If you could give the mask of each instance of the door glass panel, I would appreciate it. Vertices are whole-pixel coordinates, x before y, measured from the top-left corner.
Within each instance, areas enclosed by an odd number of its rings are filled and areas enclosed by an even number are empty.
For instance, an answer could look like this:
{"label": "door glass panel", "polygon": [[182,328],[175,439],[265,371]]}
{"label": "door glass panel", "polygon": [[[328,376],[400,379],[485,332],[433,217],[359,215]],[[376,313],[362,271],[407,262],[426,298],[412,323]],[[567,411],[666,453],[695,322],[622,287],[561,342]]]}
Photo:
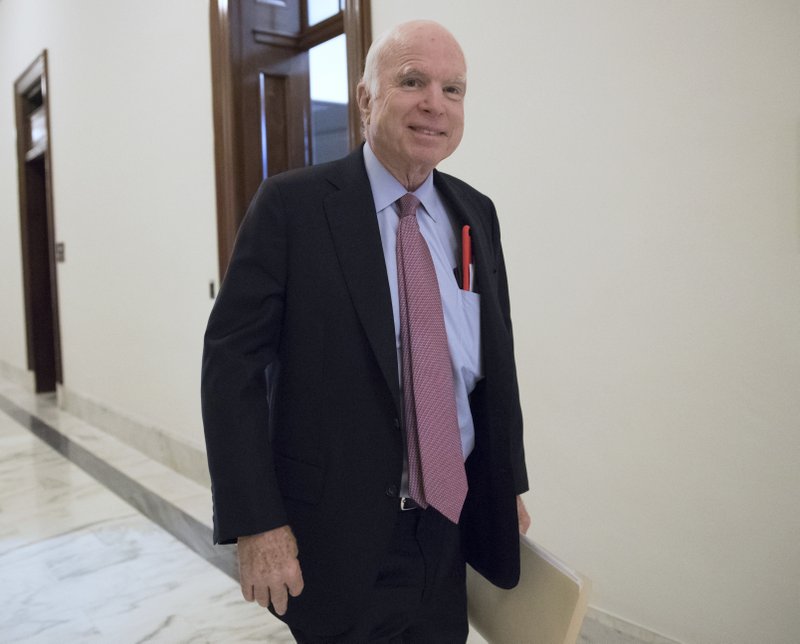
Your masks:
{"label": "door glass panel", "polygon": [[312,115],[312,160],[315,164],[343,157],[348,151],[348,99],[346,41],[343,34],[309,49],[310,92]]}
{"label": "door glass panel", "polygon": [[340,11],[344,9],[344,0],[308,0],[308,25],[312,26],[336,14]]}

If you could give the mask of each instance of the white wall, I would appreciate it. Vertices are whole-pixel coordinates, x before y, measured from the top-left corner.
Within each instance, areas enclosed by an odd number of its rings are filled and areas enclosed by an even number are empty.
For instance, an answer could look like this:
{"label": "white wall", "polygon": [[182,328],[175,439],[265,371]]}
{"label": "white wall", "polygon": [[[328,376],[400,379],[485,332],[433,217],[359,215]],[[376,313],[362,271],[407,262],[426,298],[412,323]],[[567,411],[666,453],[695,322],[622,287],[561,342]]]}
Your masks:
{"label": "white wall", "polygon": [[442,167],[489,193],[498,204],[512,284],[512,302],[526,425],[526,445],[532,490],[526,497],[533,514],[533,536],[595,580],[594,606],[687,643],[797,643],[800,632],[800,231],[798,178],[800,142],[800,3],[795,1],[657,0],[543,0],[494,3],[408,0],[373,3],[375,35],[401,20],[432,17],[448,26],[463,43],[469,66],[466,134],[460,150]]}
{"label": "white wall", "polygon": [[16,130],[13,91],[13,83],[35,56],[25,63],[18,61],[13,40],[10,35],[12,14],[9,10],[9,2],[0,2],[0,88],[4,89],[0,95],[0,303],[0,359],[16,368],[24,369],[26,365],[26,354],[21,261],[16,149]]}
{"label": "white wall", "polygon": [[66,263],[57,265],[65,387],[126,415],[196,441],[202,441],[198,398],[201,337],[210,307],[207,282],[217,277],[215,204],[208,15],[207,0],[108,2],[104,0],[4,0],[0,4],[0,150],[0,299],[3,303],[0,359],[19,367],[25,366],[12,82],[45,47],[49,62],[54,205],[57,240],[66,244]]}
{"label": "white wall", "polygon": [[[772,0],[533,0],[498,3],[435,0],[373,1],[374,32],[413,17],[434,17],[449,26],[464,44],[470,67],[467,132],[459,152],[443,166],[493,196],[500,211],[511,280],[532,492],[526,496],[534,518],[533,537],[594,578],[594,606],[685,642],[738,644],[795,642],[800,631],[800,514],[798,508],[800,437],[800,2]],[[198,371],[202,331],[210,308],[206,285],[217,273],[207,1],[1,0],[0,7],[0,170],[0,360],[22,368],[25,364],[12,83],[43,48],[49,49],[56,228],[68,257],[58,268],[65,384],[78,393],[181,436],[199,440]]]}

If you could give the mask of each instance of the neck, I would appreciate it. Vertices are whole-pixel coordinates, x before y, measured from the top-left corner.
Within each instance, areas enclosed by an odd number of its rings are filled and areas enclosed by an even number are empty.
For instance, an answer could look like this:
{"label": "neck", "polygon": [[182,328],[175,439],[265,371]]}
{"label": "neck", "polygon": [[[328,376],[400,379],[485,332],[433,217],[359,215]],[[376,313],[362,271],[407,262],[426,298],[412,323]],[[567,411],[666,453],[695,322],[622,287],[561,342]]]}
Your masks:
{"label": "neck", "polygon": [[406,188],[409,192],[413,192],[419,188],[426,180],[434,168],[425,165],[421,165],[412,167],[396,167],[386,162],[375,148],[371,146],[373,152],[378,160],[394,178]]}
{"label": "neck", "polygon": [[410,168],[405,168],[400,171],[384,164],[387,169],[409,192],[413,192],[419,188],[427,179],[433,169],[428,167]]}

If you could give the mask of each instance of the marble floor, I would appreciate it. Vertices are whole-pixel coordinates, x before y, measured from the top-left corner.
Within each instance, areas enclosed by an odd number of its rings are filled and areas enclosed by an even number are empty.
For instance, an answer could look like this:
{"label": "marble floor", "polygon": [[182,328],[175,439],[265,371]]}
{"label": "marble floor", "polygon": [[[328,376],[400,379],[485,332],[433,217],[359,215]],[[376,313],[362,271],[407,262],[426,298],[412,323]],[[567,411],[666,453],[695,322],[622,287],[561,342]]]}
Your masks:
{"label": "marble floor", "polygon": [[0,615],[0,641],[4,643],[105,642],[293,642],[285,627],[260,607],[243,602],[236,582],[157,525],[7,415],[0,412]]}
{"label": "marble floor", "polygon": [[[0,643],[142,643],[293,642],[287,628],[266,611],[242,600],[235,574],[234,550],[211,546],[209,490],[153,461],[105,433],[58,409],[54,397],[36,396],[16,385],[0,378]],[[580,644],[621,644],[635,641],[587,619]],[[477,633],[471,633],[467,644],[487,644]]]}
{"label": "marble floor", "polygon": [[[145,643],[294,642],[287,628],[265,610],[242,599],[237,581],[232,578],[235,562],[232,551],[212,547],[208,520],[211,515],[208,491],[147,458],[113,438],[56,408],[54,397],[32,395],[16,385],[0,380],[0,643]],[[471,634],[469,644],[486,644],[477,634]]]}

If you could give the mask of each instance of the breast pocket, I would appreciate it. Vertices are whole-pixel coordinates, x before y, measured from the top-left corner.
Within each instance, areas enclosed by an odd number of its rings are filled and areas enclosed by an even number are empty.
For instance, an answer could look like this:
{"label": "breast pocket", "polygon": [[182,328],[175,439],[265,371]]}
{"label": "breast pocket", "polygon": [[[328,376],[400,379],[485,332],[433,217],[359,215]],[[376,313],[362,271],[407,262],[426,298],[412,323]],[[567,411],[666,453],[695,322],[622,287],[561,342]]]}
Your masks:
{"label": "breast pocket", "polygon": [[466,357],[465,361],[462,367],[462,374],[468,391],[472,390],[474,386],[483,376],[483,371],[481,345],[481,328],[480,317],[481,295],[459,289],[459,295],[460,313],[462,317],[461,324],[462,333],[460,334],[461,354]]}

